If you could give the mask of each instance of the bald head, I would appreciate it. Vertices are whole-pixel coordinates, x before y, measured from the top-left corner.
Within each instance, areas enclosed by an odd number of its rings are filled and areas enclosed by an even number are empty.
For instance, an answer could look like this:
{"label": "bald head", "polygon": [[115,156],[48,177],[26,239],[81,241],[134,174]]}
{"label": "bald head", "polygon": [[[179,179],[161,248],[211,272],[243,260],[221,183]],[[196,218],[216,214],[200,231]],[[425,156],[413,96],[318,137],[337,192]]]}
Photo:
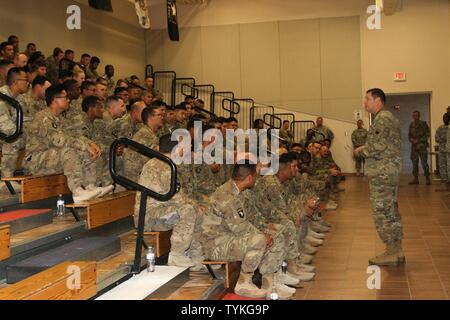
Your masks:
{"label": "bald head", "polygon": [[14,59],[14,63],[15,67],[22,68],[23,68],[27,65],[28,61],[28,57],[24,54],[22,53],[20,53],[16,55]]}

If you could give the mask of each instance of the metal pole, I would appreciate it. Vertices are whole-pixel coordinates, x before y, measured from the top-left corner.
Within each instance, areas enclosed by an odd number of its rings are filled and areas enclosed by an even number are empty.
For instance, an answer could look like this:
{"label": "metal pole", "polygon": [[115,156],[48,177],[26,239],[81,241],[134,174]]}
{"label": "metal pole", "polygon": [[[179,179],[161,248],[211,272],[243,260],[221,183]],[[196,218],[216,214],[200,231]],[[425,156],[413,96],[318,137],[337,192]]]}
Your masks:
{"label": "metal pole", "polygon": [[144,236],[145,218],[146,212],[147,200],[148,194],[145,192],[141,192],[140,207],[139,211],[138,226],[136,244],[135,255],[135,259],[133,269],[133,274],[140,274],[141,264],[142,251]]}

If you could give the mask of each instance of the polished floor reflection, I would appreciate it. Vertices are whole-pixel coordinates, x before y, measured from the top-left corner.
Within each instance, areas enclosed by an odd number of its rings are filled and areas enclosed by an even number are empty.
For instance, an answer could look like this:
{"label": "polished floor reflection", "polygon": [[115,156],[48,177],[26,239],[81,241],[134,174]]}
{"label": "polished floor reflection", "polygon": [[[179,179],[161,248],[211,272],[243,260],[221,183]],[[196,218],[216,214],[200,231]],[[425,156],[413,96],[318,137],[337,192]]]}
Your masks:
{"label": "polished floor reflection", "polygon": [[326,219],[333,224],[333,230],[328,235],[324,244],[314,259],[314,263],[317,267],[317,277],[313,282],[305,284],[305,288],[298,290],[295,299],[327,299],[349,300],[358,299],[403,299],[449,299],[450,295],[450,193],[436,193],[435,189],[440,188],[437,181],[431,186],[420,185],[416,186],[408,186],[409,177],[402,178],[399,194],[399,204],[404,226],[405,238],[403,244],[407,264],[399,268],[391,267],[381,267],[381,288],[377,290],[367,289],[367,281],[370,276],[367,272],[369,258],[382,252],[384,247],[377,235],[371,214],[367,180],[360,178],[350,177],[345,184],[346,191],[340,197],[340,207],[337,211],[329,213]]}

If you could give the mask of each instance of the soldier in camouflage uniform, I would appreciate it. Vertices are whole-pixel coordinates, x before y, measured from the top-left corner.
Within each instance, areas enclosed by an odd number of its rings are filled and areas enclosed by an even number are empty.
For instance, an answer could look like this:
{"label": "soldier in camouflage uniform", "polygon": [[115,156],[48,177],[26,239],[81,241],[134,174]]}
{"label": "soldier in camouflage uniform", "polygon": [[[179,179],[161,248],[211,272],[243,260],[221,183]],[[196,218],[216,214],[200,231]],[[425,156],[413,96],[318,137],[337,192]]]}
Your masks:
{"label": "soldier in camouflage uniform", "polygon": [[88,174],[82,164],[82,156],[89,156],[93,161],[101,156],[101,149],[89,139],[83,136],[79,136],[74,132],[68,131],[61,113],[68,108],[68,97],[66,92],[62,86],[58,85],[49,88],[46,92],[46,99],[48,107],[44,110],[37,113],[34,119],[29,125],[28,131],[29,135],[27,141],[25,161],[25,167],[34,175],[44,175],[64,173],[66,175],[69,189],[72,190],[74,202],[82,202],[97,197],[106,190],[94,187],[87,189],[86,174]]}
{"label": "soldier in camouflage uniform", "polygon": [[386,246],[386,251],[382,254],[369,260],[369,264],[380,265],[397,265],[404,262],[405,260],[401,244],[403,237],[403,228],[400,214],[398,208],[398,202],[397,198],[398,194],[399,177],[401,170],[401,138],[399,122],[392,113],[384,109],[386,98],[384,92],[380,89],[372,89],[367,92],[364,102],[366,110],[374,115],[374,121],[370,128],[365,146],[357,148],[354,152],[355,156],[363,156],[366,160],[366,174],[369,178],[370,194],[374,220],[379,236]]}
{"label": "soldier in camouflage uniform", "polygon": [[[202,227],[201,241],[206,259],[216,261],[242,261],[241,272],[235,288],[235,293],[244,296],[255,298],[262,298],[268,296],[275,287],[281,298],[290,298],[293,294],[283,290],[282,286],[274,280],[274,274],[278,272],[282,263],[282,255],[273,248],[273,240],[270,235],[266,235],[248,221],[248,213],[240,195],[245,190],[254,187],[257,174],[256,164],[236,164],[232,179],[217,189],[209,199],[213,210],[205,215]],[[263,282],[261,290],[252,283],[253,274],[258,268],[263,277]]]}
{"label": "soldier in camouflage uniform", "polygon": [[114,129],[113,135],[119,138],[124,137],[130,139],[135,135],[142,126],[142,118],[141,116],[142,112],[146,106],[142,100],[138,100],[131,105],[129,112],[122,117],[115,120],[115,124],[113,125]]}
{"label": "soldier in camouflage uniform", "polygon": [[426,179],[426,184],[429,185],[431,184],[430,177],[430,170],[428,164],[428,151],[430,132],[428,125],[425,121],[420,121],[420,112],[416,111],[412,113],[414,121],[410,124],[408,137],[411,144],[411,158],[413,165],[413,171],[414,179],[408,184],[419,184],[418,176],[419,174],[419,157]]}
{"label": "soldier in camouflage uniform", "polygon": [[[440,192],[450,192],[450,129],[447,128],[446,137],[446,144],[445,149],[446,151],[447,163],[446,167],[448,180],[447,179],[446,187],[443,189],[438,189],[435,191]],[[447,118],[450,119],[450,105],[447,109]]]}
{"label": "soldier in camouflage uniform", "polygon": [[176,119],[175,116],[175,108],[172,106],[167,106],[164,121],[163,126],[161,129],[158,133],[158,137],[162,137],[164,135],[171,134],[174,128]]}
{"label": "soldier in camouflage uniform", "polygon": [[[157,138],[157,134],[161,127],[162,127],[165,107],[160,101],[158,104],[154,104],[150,107],[146,107],[142,112],[142,117],[144,125],[140,128],[138,132],[133,136],[132,140],[145,146],[151,149],[158,150],[159,139]],[[142,168],[149,159],[131,148],[127,148],[124,153],[124,158],[125,176],[132,181],[137,181],[140,175]]]}
{"label": "soldier in camouflage uniform", "polygon": [[449,177],[447,171],[447,152],[446,148],[447,140],[447,136],[448,126],[450,119],[446,112],[443,116],[443,120],[444,124],[439,127],[436,131],[435,140],[438,145],[439,151],[439,164],[438,162],[440,177],[443,183],[447,183],[449,181]]}
{"label": "soldier in camouflage uniform", "polygon": [[186,129],[188,120],[188,113],[186,105],[187,104],[183,102],[175,107],[175,120],[174,124],[172,128],[172,131],[178,129]]}
{"label": "soldier in camouflage uniform", "polygon": [[38,76],[33,81],[31,89],[26,93],[20,96],[18,100],[22,107],[23,111],[24,121],[25,125],[33,119],[36,113],[43,110],[47,107],[45,100],[45,93],[46,89],[50,87],[51,83],[44,77]]}
{"label": "soldier in camouflage uniform", "polygon": [[[18,152],[26,147],[26,135],[23,134],[14,141],[10,142],[4,142],[2,146],[1,175],[4,178],[13,177],[18,158]],[[18,68],[12,68],[8,71],[7,80],[7,85],[0,88],[0,92],[9,97],[16,99],[22,94],[27,93],[29,84],[26,72]],[[4,101],[0,99],[0,133],[10,137],[16,130],[16,112],[14,108]],[[20,189],[20,184],[13,184],[17,191]]]}
{"label": "soldier in camouflage uniform", "polygon": [[316,123],[316,125],[313,130],[315,131],[315,141],[319,141],[319,142],[325,139],[327,139],[331,141],[332,142],[334,138],[334,133],[327,127],[323,125],[323,119],[322,117],[318,117]]}
{"label": "soldier in camouflage uniform", "polygon": [[[353,148],[355,149],[364,145],[365,145],[367,138],[368,131],[364,128],[363,127],[363,122],[362,120],[358,120],[357,124],[357,128],[352,134],[351,139],[352,137]],[[354,157],[356,165],[357,177],[361,176],[361,172],[362,164],[364,160],[364,158],[360,157]]]}
{"label": "soldier in camouflage uniform", "polygon": [[[201,226],[204,212],[208,209],[200,206],[194,201],[181,189],[173,198],[168,201],[159,201],[150,197],[148,198],[145,221],[145,231],[165,231],[172,230],[171,243],[171,250],[168,264],[173,266],[188,267],[195,267],[203,261],[203,255],[201,245],[199,239],[201,232]],[[158,193],[166,194],[170,188],[170,177],[171,173],[170,168],[167,164],[155,158],[154,158],[145,163],[138,183]],[[161,153],[170,158],[173,149],[177,147],[177,142],[171,141],[170,135],[166,135],[161,138],[159,142],[159,149]],[[140,193],[136,195],[135,218],[135,222],[137,227],[140,198]]]}

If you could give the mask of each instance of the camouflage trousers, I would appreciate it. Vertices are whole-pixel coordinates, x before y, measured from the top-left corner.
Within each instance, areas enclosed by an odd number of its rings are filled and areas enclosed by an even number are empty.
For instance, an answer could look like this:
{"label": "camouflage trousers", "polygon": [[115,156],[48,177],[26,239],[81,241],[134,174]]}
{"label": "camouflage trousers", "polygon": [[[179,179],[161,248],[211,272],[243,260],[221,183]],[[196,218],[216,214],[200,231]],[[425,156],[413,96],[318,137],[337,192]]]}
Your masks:
{"label": "camouflage trousers", "polygon": [[272,273],[278,270],[281,264],[285,252],[278,249],[279,243],[283,242],[280,237],[275,245],[275,238],[274,241],[274,245],[270,248],[266,249],[266,237],[261,233],[250,233],[243,236],[236,236],[231,234],[215,240],[215,242],[220,244],[213,247],[212,246],[210,251],[205,253],[208,260],[231,261],[241,261],[242,263],[241,267],[243,272],[248,273],[253,273],[258,267],[262,275],[263,274]]}
{"label": "camouflage trousers", "polygon": [[440,152],[439,155],[439,164],[438,162],[440,177],[443,181],[449,181],[449,168],[447,163],[448,161],[450,165],[450,161],[448,158],[449,154],[445,152]]}
{"label": "camouflage trousers", "polygon": [[378,175],[369,177],[370,197],[373,213],[374,222],[379,236],[384,243],[387,244],[403,240],[403,227],[401,217],[399,211],[397,198],[398,192],[399,174],[380,174]]}
{"label": "camouflage trousers", "polygon": [[[200,261],[204,260],[200,239],[201,231],[201,226],[203,219],[203,215],[200,209],[192,203],[186,203],[188,204],[163,206],[155,208],[148,208],[147,212],[151,211],[153,215],[152,217],[146,217],[145,231],[165,231],[172,230],[171,243],[171,252],[181,255],[188,253],[191,258]],[[137,217],[135,217],[135,222],[137,227]]]}
{"label": "camouflage trousers", "polygon": [[411,158],[413,166],[413,175],[418,178],[419,172],[419,158],[422,165],[423,170],[426,177],[430,177],[430,171],[428,163],[428,153],[427,149],[423,150],[415,150],[414,147],[411,151]]}
{"label": "camouflage trousers", "polygon": [[[286,260],[291,260],[296,259],[299,255],[299,251],[297,237],[297,231],[294,223],[290,220],[287,219],[280,224],[274,224],[276,231],[269,229],[264,229],[273,237],[273,245],[268,251],[274,253],[270,258],[277,260],[281,258],[281,261]],[[278,257],[280,253],[284,253],[284,256]]]}
{"label": "camouflage trousers", "polygon": [[90,156],[87,152],[83,154],[82,158],[83,176],[83,186],[87,187],[89,185],[100,186],[100,185],[104,187],[112,184],[112,179],[110,174],[109,169],[108,155],[102,154],[98,159],[92,160]]}
{"label": "camouflage trousers", "polygon": [[355,165],[358,172],[359,171],[362,169],[362,166],[364,162],[365,161],[363,157],[354,157],[355,161]]}
{"label": "camouflage trousers", "polygon": [[143,168],[146,163],[150,160],[149,158],[139,154],[131,148],[126,150],[123,157],[124,170],[124,175],[129,179],[136,182],[138,181]]}
{"label": "camouflage trousers", "polygon": [[70,147],[65,147],[63,148],[51,148],[45,151],[31,155],[26,157],[24,164],[24,167],[30,171],[32,175],[47,175],[64,173],[67,179],[69,189],[73,192],[83,185],[83,172],[82,161],[77,150]]}
{"label": "camouflage trousers", "polygon": [[15,171],[18,158],[19,151],[24,149],[26,145],[26,139],[24,134],[17,139],[13,142],[9,143],[4,142],[2,146],[1,172],[1,175],[3,178],[8,177],[13,177]]}

